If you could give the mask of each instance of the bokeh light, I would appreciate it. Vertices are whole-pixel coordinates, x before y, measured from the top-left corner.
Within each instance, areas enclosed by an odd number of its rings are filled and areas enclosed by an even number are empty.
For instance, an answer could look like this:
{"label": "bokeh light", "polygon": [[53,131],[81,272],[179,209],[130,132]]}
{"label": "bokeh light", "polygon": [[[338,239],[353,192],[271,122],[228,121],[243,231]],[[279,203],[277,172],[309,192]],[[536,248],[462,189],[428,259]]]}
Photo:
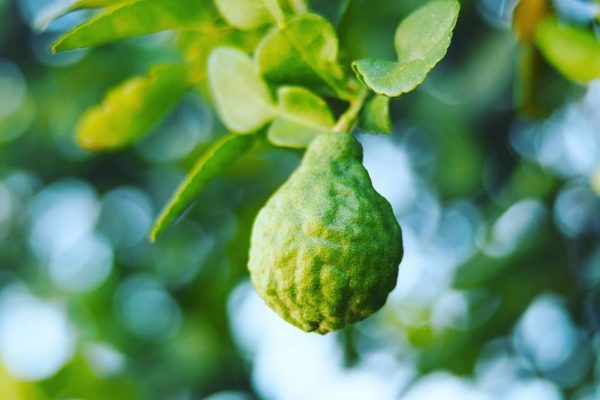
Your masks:
{"label": "bokeh light", "polygon": [[159,283],[148,276],[139,275],[129,278],[121,283],[115,294],[114,305],[121,322],[130,332],[144,339],[159,340],[173,335],[179,327],[181,315],[178,305]]}
{"label": "bokeh light", "polygon": [[67,317],[65,310],[59,304],[43,301],[34,297],[21,287],[13,286],[0,291],[0,357],[7,370],[16,377],[28,380],[36,380],[48,378],[57,372],[73,355],[75,348],[76,333]]}

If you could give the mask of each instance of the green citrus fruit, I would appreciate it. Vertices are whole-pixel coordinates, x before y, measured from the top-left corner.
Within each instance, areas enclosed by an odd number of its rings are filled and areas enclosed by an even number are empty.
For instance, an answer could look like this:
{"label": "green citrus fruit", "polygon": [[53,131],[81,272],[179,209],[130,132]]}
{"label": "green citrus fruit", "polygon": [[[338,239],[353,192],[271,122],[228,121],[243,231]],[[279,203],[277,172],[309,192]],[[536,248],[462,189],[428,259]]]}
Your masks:
{"label": "green citrus fruit", "polygon": [[285,320],[306,331],[325,333],[336,330],[365,318],[383,306],[389,293],[396,285],[399,264],[403,255],[401,231],[389,203],[373,189],[371,181],[362,163],[362,147],[353,136],[343,133],[321,134],[308,147],[301,165],[270,199],[257,216],[252,232],[249,265],[252,280],[258,292],[265,302]]}

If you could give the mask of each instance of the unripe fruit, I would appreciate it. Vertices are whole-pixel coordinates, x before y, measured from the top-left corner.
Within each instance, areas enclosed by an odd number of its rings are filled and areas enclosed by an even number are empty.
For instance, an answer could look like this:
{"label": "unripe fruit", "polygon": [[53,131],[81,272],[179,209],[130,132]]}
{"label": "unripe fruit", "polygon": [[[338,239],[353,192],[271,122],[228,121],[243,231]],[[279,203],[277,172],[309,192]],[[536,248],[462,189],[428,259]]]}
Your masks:
{"label": "unripe fruit", "polygon": [[373,189],[369,176],[362,164],[362,147],[353,136],[343,133],[321,134],[310,145],[300,166],[271,198],[258,214],[252,231],[249,268],[252,280],[259,294],[269,306],[288,322],[306,331],[325,333],[340,329],[349,324],[362,320],[382,307],[389,293],[396,285],[399,264],[403,255],[401,231],[389,203]]}

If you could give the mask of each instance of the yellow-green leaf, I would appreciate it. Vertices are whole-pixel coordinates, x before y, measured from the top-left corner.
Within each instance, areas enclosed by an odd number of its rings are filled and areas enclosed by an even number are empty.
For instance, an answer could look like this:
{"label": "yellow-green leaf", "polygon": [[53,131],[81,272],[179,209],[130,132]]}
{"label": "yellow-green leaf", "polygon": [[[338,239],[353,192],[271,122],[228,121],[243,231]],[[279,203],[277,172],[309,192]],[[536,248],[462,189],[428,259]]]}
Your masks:
{"label": "yellow-green leaf", "polygon": [[91,150],[108,150],[120,148],[135,142],[153,127],[174,107],[186,90],[192,86],[193,82],[190,76],[189,66],[181,64],[157,65],[146,75],[132,78],[110,91],[101,104],[86,111],[81,118],[77,130],[77,139],[82,147]]}
{"label": "yellow-green leaf", "polygon": [[150,234],[150,238],[153,242],[162,231],[172,223],[196,198],[209,182],[234,162],[249,149],[255,141],[257,137],[256,135],[243,135],[229,134],[213,144],[201,157],[164,208],[155,223]]}
{"label": "yellow-green leaf", "polygon": [[539,24],[536,34],[536,44],[546,60],[565,76],[574,81],[585,83],[600,77],[600,42],[592,31],[564,24],[554,17],[549,17]]}

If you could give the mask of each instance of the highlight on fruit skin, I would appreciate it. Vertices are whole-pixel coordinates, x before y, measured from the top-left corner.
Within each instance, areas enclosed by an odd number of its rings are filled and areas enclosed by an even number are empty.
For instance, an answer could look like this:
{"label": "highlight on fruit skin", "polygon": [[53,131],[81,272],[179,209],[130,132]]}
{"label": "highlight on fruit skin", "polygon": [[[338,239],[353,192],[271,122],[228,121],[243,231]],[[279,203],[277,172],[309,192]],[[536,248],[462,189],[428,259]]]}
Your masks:
{"label": "highlight on fruit skin", "polygon": [[344,133],[321,134],[309,146],[300,166],[270,199],[258,214],[253,227],[248,268],[255,288],[266,303],[284,319],[302,330],[324,334],[364,319],[381,308],[396,284],[399,266],[403,253],[401,229],[388,202],[374,190],[368,174],[362,163],[362,147],[352,135]]}

